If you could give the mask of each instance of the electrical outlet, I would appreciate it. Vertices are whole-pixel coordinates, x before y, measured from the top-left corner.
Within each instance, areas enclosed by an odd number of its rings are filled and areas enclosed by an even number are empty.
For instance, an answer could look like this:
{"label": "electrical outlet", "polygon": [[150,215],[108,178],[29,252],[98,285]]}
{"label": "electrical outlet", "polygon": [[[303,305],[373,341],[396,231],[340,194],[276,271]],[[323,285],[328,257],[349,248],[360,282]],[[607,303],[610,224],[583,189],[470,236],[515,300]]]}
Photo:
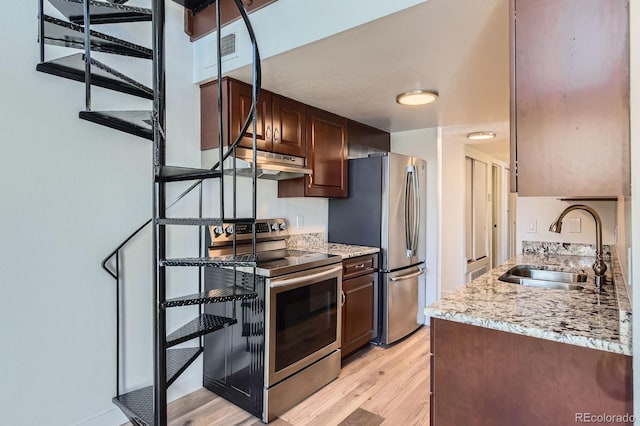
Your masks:
{"label": "electrical outlet", "polygon": [[581,233],[581,219],[579,218],[572,218],[568,220],[568,232],[571,233]]}
{"label": "electrical outlet", "polygon": [[296,218],[296,228],[299,229],[303,229],[304,227],[304,216],[300,215],[297,215]]}

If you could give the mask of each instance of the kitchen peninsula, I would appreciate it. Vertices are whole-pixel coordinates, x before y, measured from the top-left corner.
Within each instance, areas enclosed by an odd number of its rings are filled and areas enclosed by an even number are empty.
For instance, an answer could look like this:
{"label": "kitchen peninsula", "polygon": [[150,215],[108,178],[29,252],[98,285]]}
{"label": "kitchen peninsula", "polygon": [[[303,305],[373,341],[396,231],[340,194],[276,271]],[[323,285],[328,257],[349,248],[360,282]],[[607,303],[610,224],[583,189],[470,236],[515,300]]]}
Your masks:
{"label": "kitchen peninsula", "polygon": [[[593,256],[555,254],[572,245],[525,242],[522,253],[425,309],[425,314],[431,317],[431,407],[432,425],[453,424],[532,425],[549,424],[573,424],[581,413],[595,413],[607,415],[632,414],[631,347],[631,309],[615,250],[611,254],[606,285],[599,294],[594,290]],[[546,269],[587,273],[585,288],[579,291],[529,287],[502,282],[498,278],[515,265],[528,265]]]}

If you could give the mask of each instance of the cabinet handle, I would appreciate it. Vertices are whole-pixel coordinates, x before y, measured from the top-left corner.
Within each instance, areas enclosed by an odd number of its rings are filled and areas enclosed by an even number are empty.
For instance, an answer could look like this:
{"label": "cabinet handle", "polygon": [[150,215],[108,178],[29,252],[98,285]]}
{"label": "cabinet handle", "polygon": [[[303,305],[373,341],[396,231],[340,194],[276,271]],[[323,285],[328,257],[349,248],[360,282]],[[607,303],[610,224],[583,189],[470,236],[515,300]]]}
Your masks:
{"label": "cabinet handle", "polygon": [[253,5],[253,0],[242,0],[242,2],[245,6],[249,6]]}
{"label": "cabinet handle", "polygon": [[309,181],[308,188],[311,188],[313,183],[313,176],[311,175],[309,175],[310,183]]}
{"label": "cabinet handle", "polygon": [[366,265],[364,264],[359,264],[361,265],[356,265],[355,268],[358,269],[365,268]]}
{"label": "cabinet handle", "polygon": [[266,137],[267,141],[271,141],[272,139],[272,130],[270,126],[267,126],[266,133]]}
{"label": "cabinet handle", "polygon": [[274,129],[274,134],[273,138],[275,143],[279,142],[279,129],[275,128]]}
{"label": "cabinet handle", "polygon": [[344,292],[345,291],[341,291],[342,301],[342,305],[343,307],[346,302],[346,296]]}

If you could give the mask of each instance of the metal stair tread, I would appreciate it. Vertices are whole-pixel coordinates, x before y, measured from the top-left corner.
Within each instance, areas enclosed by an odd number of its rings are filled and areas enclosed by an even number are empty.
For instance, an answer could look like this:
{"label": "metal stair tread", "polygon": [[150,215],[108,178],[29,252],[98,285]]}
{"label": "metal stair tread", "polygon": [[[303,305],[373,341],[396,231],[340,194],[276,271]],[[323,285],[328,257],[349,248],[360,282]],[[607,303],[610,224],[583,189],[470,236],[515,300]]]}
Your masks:
{"label": "metal stair tread", "polygon": [[[65,21],[46,15],[44,16],[45,26],[45,41],[47,44],[80,49],[84,49],[84,26]],[[152,59],[153,53],[151,49],[99,32],[91,30],[91,50],[99,52],[129,56],[147,59]]]}
{"label": "metal stair tread", "polygon": [[256,292],[236,287],[227,287],[225,288],[215,289],[203,292],[166,300],[162,305],[166,308],[211,303],[220,303],[232,301],[253,299],[257,297],[257,293]]}
{"label": "metal stair tread", "polygon": [[147,426],[153,425],[153,386],[149,386],[114,397],[112,400],[115,405],[118,406],[132,423]]}
{"label": "metal stair tread", "polygon": [[196,180],[218,178],[222,175],[220,171],[213,171],[209,169],[202,169],[171,166],[163,166],[160,171],[159,180],[165,182],[172,182],[190,180]]}
{"label": "metal stair tread", "polygon": [[157,223],[161,225],[187,225],[210,226],[218,226],[229,223],[234,223],[232,224],[241,223],[246,223],[251,224],[255,223],[255,219],[251,218],[182,218],[157,218]]}
{"label": "metal stair tread", "polygon": [[79,118],[98,124],[118,130],[153,141],[153,132],[151,119],[152,111],[80,111]]}
{"label": "metal stair tread", "polygon": [[[128,6],[121,3],[100,1],[96,0],[90,0],[90,24],[101,24],[131,22],[152,21],[152,12],[150,9]],[[83,8],[83,0],[48,0],[57,10],[73,23],[80,24],[84,24]]]}
{"label": "metal stair tread", "polygon": [[195,347],[193,348],[176,348],[167,350],[166,358],[167,380],[167,386],[170,386],[197,358],[201,354],[203,350],[201,347]]}
{"label": "metal stair tread", "polygon": [[[153,90],[95,59],[91,57],[91,83],[96,86],[148,99],[153,100]],[[84,83],[86,70],[85,67],[85,57],[84,53],[78,53],[71,55],[40,63],[35,67],[38,71]]]}
{"label": "metal stair tread", "polygon": [[166,347],[168,348],[187,341],[197,337],[202,336],[221,329],[227,326],[237,323],[237,319],[207,314],[201,314],[193,320],[184,325],[177,330],[167,336],[166,343]]}
{"label": "metal stair tread", "polygon": [[173,1],[190,10],[191,10],[194,15],[203,10],[209,6],[215,4],[216,0],[173,0]]}
{"label": "metal stair tread", "polygon": [[256,266],[256,256],[251,254],[250,255],[222,256],[217,257],[189,258],[182,258],[160,259],[160,266],[195,266],[210,267],[233,266],[242,266],[251,267]]}

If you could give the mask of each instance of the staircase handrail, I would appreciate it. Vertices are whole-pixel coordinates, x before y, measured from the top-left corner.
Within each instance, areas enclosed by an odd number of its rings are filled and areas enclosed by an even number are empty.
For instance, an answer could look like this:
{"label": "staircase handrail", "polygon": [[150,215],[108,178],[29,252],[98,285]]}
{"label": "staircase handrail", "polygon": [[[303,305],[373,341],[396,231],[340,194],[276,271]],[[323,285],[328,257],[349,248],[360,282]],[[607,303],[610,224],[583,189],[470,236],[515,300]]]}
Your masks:
{"label": "staircase handrail", "polygon": [[[248,15],[242,4],[241,0],[234,0],[240,10],[241,16],[247,29],[252,45],[254,51],[256,68],[255,81],[257,97],[261,89],[261,68],[260,57],[257,42],[253,28],[249,20]],[[223,156],[214,166],[210,168],[210,171],[214,171],[230,156],[234,149],[238,147],[248,129],[251,124],[256,107],[256,105],[252,103],[251,107],[248,113],[240,132],[229,149]],[[118,270],[114,273],[107,265],[117,253],[125,246],[140,232],[148,225],[152,222],[152,217],[143,224],[138,227],[127,237],[102,261],[102,268],[115,279],[118,280]],[[194,189],[203,183],[204,178],[195,182],[179,195],[166,209],[170,208],[180,201]]]}

